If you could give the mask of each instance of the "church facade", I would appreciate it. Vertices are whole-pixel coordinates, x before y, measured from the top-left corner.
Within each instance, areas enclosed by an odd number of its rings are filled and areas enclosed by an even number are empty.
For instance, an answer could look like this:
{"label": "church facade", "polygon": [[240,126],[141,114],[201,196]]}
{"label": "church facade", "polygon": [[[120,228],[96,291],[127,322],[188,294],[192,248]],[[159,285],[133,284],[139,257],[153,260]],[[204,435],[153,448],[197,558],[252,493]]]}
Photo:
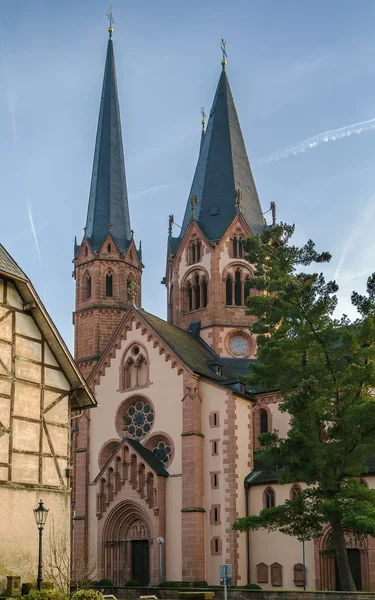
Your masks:
{"label": "church facade", "polygon": [[[112,35],[110,27],[86,225],[81,243],[74,248],[74,274],[76,282],[75,337],[75,358],[96,397],[99,408],[82,413],[72,433],[73,479],[72,502],[72,552],[96,562],[96,579],[107,578],[116,586],[133,579],[143,585],[157,584],[160,580],[218,584],[220,564],[232,564],[234,585],[257,583],[266,589],[298,589],[304,584],[301,572],[302,549],[300,542],[277,533],[258,532],[247,535],[231,530],[236,518],[282,501],[294,492],[253,467],[253,455],[259,433],[274,429],[287,432],[287,417],[278,410],[278,394],[255,394],[240,381],[255,359],[256,343],[249,329],[253,318],[246,314],[245,300],[249,294],[253,268],[245,259],[241,240],[266,228],[227,74],[225,57],[207,125],[203,117],[201,147],[180,235],[172,236],[173,216],[170,222],[165,280],[169,316],[167,322],[142,309],[142,251],[134,242],[130,221]],[[336,589],[334,563],[322,553],[324,542],[306,544],[307,588],[312,589]],[[361,588],[375,590],[374,549],[371,540],[365,545],[353,539],[349,545],[358,569]]]}

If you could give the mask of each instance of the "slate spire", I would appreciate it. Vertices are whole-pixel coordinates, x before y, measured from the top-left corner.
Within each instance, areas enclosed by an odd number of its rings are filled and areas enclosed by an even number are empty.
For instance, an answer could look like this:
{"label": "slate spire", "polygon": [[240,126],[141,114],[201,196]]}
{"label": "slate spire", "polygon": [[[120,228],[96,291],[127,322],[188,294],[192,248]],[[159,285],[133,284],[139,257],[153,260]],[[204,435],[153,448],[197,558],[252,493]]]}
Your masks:
{"label": "slate spire", "polygon": [[[220,240],[239,210],[242,214],[254,235],[265,226],[265,222],[248,158],[246,149],[226,70],[225,56],[222,63],[222,69],[204,137],[202,141],[199,157],[184,217],[180,238],[183,236],[192,217],[191,198],[196,195],[197,201],[194,217],[200,228],[209,240]],[[236,205],[236,195],[240,189],[241,202]]]}
{"label": "slate spire", "polygon": [[95,148],[90,194],[86,226],[86,236],[93,250],[99,250],[110,231],[120,250],[124,252],[128,246],[131,239],[131,232],[122,137],[116,73],[112,36],[113,29],[111,24],[108,43],[100,108]]}

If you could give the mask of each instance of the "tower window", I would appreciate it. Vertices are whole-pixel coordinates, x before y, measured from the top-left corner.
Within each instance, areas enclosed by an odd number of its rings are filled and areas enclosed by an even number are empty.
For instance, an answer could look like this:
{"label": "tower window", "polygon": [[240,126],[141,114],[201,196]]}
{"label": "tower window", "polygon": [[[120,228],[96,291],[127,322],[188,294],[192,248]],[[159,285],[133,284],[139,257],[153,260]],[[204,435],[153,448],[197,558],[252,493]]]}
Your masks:
{"label": "tower window", "polygon": [[233,298],[232,297],[232,287],[233,289],[232,283],[232,279],[231,275],[228,274],[227,278],[226,279],[226,304],[228,305],[232,305]]}
{"label": "tower window", "polygon": [[195,287],[195,308],[198,309],[200,308],[200,289],[199,276],[200,275],[196,274],[194,279]]}
{"label": "tower window", "polygon": [[196,261],[196,248],[194,243],[193,242],[191,249],[192,263],[195,263]]}
{"label": "tower window", "polygon": [[90,275],[88,275],[86,276],[85,287],[85,299],[87,299],[91,298],[91,279]]}
{"label": "tower window", "polygon": [[112,297],[113,293],[113,280],[112,275],[111,273],[107,273],[106,278],[106,297]]}
{"label": "tower window", "polygon": [[203,307],[207,307],[208,301],[208,288],[206,279],[204,278],[202,281],[201,285],[202,287]]}
{"label": "tower window", "polygon": [[112,245],[108,244],[107,249],[108,254],[112,253],[111,252],[111,246]]}
{"label": "tower window", "polygon": [[190,281],[187,285],[187,292],[188,306],[188,310],[189,312],[192,311],[192,302],[193,296],[192,291],[192,287],[190,283]]}
{"label": "tower window", "polygon": [[268,431],[268,414],[266,410],[261,410],[260,413],[260,434],[267,433]]}
{"label": "tower window", "polygon": [[235,274],[235,305],[237,306],[241,306],[242,304],[242,300],[241,295],[242,297],[241,290],[241,273],[238,269]]}
{"label": "tower window", "polygon": [[88,253],[88,249],[86,245],[85,250],[85,256],[87,259]]}
{"label": "tower window", "polygon": [[234,237],[233,240],[233,257],[236,258],[238,254],[237,237]]}
{"label": "tower window", "polygon": [[243,243],[241,237],[238,241],[238,254],[239,258],[243,258]]}
{"label": "tower window", "polygon": [[198,240],[196,243],[196,262],[199,262],[200,260],[201,246],[201,242]]}

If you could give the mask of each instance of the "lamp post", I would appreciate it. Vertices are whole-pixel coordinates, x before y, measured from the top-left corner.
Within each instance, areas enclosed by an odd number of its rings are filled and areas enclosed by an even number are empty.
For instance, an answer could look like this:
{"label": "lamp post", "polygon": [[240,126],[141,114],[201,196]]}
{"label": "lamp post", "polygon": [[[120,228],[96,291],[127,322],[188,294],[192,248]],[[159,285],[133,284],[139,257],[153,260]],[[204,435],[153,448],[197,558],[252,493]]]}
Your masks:
{"label": "lamp post", "polygon": [[163,545],[165,540],[164,539],[163,537],[159,537],[157,538],[157,542],[159,545],[159,583],[162,583],[163,577],[162,558],[162,545]]}
{"label": "lamp post", "polygon": [[38,565],[37,588],[40,591],[42,587],[43,578],[42,575],[42,537],[44,526],[45,526],[48,514],[49,511],[43,505],[42,499],[37,508],[33,510],[35,519],[39,532],[39,544]]}

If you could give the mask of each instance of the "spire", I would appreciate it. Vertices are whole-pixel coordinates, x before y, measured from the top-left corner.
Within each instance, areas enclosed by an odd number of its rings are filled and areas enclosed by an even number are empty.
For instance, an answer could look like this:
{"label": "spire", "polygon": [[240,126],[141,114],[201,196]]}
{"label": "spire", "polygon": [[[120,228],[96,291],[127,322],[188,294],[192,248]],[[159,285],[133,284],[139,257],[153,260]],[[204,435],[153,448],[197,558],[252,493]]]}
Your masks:
{"label": "spire", "polygon": [[96,141],[87,220],[86,225],[87,229],[86,236],[92,248],[98,250],[110,232],[121,251],[125,251],[131,239],[131,233],[123,149],[115,63],[112,36],[113,29],[112,25],[114,21],[110,12],[109,17],[110,23],[108,44],[100,108]]}
{"label": "spire", "polygon": [[[186,209],[181,232],[182,237],[192,217],[192,208],[190,199],[195,195],[197,199],[194,217],[201,229],[210,240],[219,240],[223,235],[238,212],[242,214],[253,233],[257,233],[265,224],[255,184],[251,170],[237,113],[225,68],[226,64],[226,53],[223,66],[200,153]],[[237,196],[240,189],[241,195]]]}

